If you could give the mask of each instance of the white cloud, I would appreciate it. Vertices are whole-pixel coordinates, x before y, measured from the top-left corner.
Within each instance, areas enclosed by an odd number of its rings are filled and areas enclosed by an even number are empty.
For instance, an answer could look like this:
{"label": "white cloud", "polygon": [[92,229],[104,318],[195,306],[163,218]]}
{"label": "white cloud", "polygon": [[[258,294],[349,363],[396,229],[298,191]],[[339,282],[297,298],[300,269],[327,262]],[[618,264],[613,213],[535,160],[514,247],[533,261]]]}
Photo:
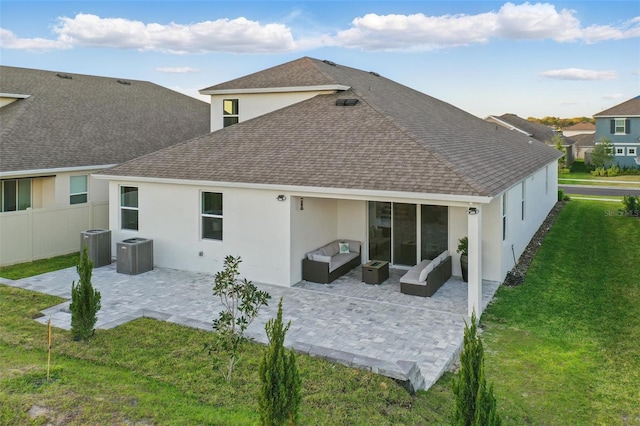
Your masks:
{"label": "white cloud", "polygon": [[136,49],[142,51],[158,51],[176,54],[216,52],[251,53],[266,53],[291,51],[296,47],[290,29],[282,24],[274,23],[264,24],[241,17],[234,19],[221,19],[185,25],[174,23],[165,24],[148,23],[120,18],[102,18],[96,15],[79,13],[74,18],[60,17],[57,24],[52,30],[57,34],[57,40],[36,39],[19,39],[11,31],[1,30],[3,48],[26,49],[57,49],[77,46],[90,47],[104,47],[128,49]]}
{"label": "white cloud", "polygon": [[195,73],[200,71],[200,70],[196,68],[186,67],[159,67],[155,69],[157,71],[165,73],[180,73],[178,74],[187,73]]}
{"label": "white cloud", "polygon": [[551,70],[540,73],[541,76],[549,79],[572,80],[608,80],[615,79],[617,76],[614,71],[598,71],[574,68]]}
{"label": "white cloud", "polygon": [[606,95],[602,98],[609,100],[618,100],[631,98],[629,96],[622,94],[617,93],[617,94]]}
{"label": "white cloud", "polygon": [[334,45],[369,50],[428,50],[487,42],[499,38],[515,40],[542,40],[549,39],[560,42],[583,41],[589,43],[606,40],[640,37],[640,17],[631,19],[620,28],[595,25],[583,29],[573,10],[565,9],[558,11],[554,5],[546,3],[522,4],[505,3],[498,12],[489,12],[473,15],[462,14],[456,15],[428,16],[421,13],[409,15],[384,15],[370,14],[354,19],[350,29],[339,31],[332,41]]}

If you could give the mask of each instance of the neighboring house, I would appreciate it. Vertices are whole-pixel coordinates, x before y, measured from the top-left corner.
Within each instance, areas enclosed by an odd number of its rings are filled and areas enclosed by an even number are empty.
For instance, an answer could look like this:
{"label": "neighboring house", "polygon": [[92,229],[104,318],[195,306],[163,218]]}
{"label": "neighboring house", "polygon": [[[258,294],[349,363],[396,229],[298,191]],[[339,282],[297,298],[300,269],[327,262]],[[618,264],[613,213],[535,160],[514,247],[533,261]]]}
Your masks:
{"label": "neighboring house", "polygon": [[564,148],[567,162],[567,165],[571,165],[575,159],[574,146],[574,140],[565,136],[560,132],[548,126],[524,119],[514,114],[507,113],[500,116],[496,116],[492,115],[486,118],[487,121],[494,123],[514,131],[522,133],[548,145],[553,145],[552,139],[559,133],[562,138],[562,147]]}
{"label": "neighboring house", "polygon": [[581,159],[585,160],[585,163],[590,163],[590,154],[593,150],[595,146],[595,134],[579,134],[571,137],[575,141],[574,148],[576,159]]}
{"label": "neighboring house", "polygon": [[612,142],[614,150],[614,163],[621,167],[640,167],[640,96],[638,96],[594,115],[596,122],[596,134],[595,132],[596,143],[603,138],[607,138]]}
{"label": "neighboring house", "polygon": [[496,126],[452,106],[374,73],[306,57],[200,91],[212,96],[211,119],[214,132],[128,162],[100,173],[96,178],[109,180],[111,228],[115,242],[134,237],[153,239],[155,264],[165,267],[211,273],[221,270],[226,255],[238,255],[242,257],[241,274],[248,279],[287,287],[301,281],[304,254],[339,238],[362,241],[362,262],[372,259],[388,260],[397,268],[407,268],[446,249],[454,257],[453,275],[461,275],[456,249],[459,238],[469,236],[469,264],[468,307],[481,314],[482,280],[502,281],[513,266],[512,248],[519,257],[557,200],[557,161],[561,153],[525,135]]}
{"label": "neighboring house", "polygon": [[0,66],[0,266],[78,251],[80,234],[84,230],[108,227],[108,184],[92,178],[91,174],[120,163],[206,133],[209,129],[209,104],[148,82],[4,66]]}
{"label": "neighboring house", "polygon": [[581,122],[562,129],[562,134],[567,137],[574,139],[573,136],[585,134],[594,134],[596,130],[595,124],[588,122]]}

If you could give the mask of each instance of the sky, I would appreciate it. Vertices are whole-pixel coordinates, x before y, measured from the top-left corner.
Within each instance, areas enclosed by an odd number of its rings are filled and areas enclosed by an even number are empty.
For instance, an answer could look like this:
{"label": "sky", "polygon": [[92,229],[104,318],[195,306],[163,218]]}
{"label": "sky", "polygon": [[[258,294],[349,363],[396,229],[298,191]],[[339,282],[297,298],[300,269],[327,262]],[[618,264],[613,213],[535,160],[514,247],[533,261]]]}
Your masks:
{"label": "sky", "polygon": [[640,1],[562,1],[540,2],[448,1],[64,1],[0,1],[0,61],[2,65],[148,81],[205,100],[198,90],[305,56],[377,73],[453,105],[479,117],[512,113],[524,117],[588,117],[640,94]]}

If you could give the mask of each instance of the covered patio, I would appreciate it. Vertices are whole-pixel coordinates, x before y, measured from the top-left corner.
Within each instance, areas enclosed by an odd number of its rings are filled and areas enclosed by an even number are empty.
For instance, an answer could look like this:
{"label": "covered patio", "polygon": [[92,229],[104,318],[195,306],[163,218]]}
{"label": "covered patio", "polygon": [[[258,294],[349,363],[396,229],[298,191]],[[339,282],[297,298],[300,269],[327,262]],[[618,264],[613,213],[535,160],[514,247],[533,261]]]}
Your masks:
{"label": "covered patio", "polygon": [[[269,306],[260,310],[260,314],[247,330],[246,336],[266,344],[264,328],[267,320],[276,316],[278,298],[283,297],[284,321],[292,320],[285,343],[299,352],[391,377],[413,390],[428,389],[454,362],[460,350],[467,313],[467,284],[455,277],[446,282],[433,297],[425,298],[401,294],[398,279],[405,271],[391,268],[389,279],[377,286],[361,282],[361,266],[330,284],[320,284],[301,281],[292,287],[256,283],[260,289],[267,291],[272,297]],[[211,331],[212,321],[223,306],[212,294],[213,275],[160,268],[138,275],[117,274],[115,264],[94,269],[92,284],[102,293],[102,308],[98,314],[97,329],[109,329],[141,317],[147,317]],[[78,279],[74,267],[16,281],[0,279],[0,283],[70,299],[71,281]],[[42,311],[46,315],[36,320],[44,324],[50,317],[55,327],[70,329],[69,301]],[[486,307],[500,284],[496,281],[484,281],[482,303]]]}

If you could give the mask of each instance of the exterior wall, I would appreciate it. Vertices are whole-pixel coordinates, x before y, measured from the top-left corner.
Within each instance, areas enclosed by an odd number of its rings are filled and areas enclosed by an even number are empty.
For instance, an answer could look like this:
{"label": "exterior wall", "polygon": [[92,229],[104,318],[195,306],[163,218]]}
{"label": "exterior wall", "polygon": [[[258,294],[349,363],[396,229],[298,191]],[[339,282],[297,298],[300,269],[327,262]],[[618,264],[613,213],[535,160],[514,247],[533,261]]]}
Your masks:
{"label": "exterior wall", "polygon": [[81,232],[91,229],[108,228],[108,206],[106,202],[60,207],[52,207],[13,212],[5,212],[0,215],[0,266],[32,261],[79,251]]}
{"label": "exterior wall", "polygon": [[312,91],[308,92],[265,93],[251,94],[238,94],[216,95],[211,95],[211,130],[212,132],[223,128],[223,99],[238,99],[238,113],[239,122],[245,121],[285,107],[305,100],[320,94],[334,93],[330,91]]}
{"label": "exterior wall", "polygon": [[355,240],[361,242],[361,253],[363,263],[368,257],[368,245],[366,244],[367,234],[367,202],[355,200],[339,200],[338,205],[338,238]]}
{"label": "exterior wall", "polygon": [[301,197],[293,196],[286,201],[292,200],[290,206],[291,228],[290,239],[291,249],[290,276],[289,285],[293,285],[302,279],[302,260],[307,252],[314,250],[330,242],[342,237],[339,233],[339,223],[338,219],[339,201],[334,199],[327,199],[311,197],[302,197],[303,210],[299,209]]}
{"label": "exterior wall", "polygon": [[68,172],[56,173],[55,179],[54,202],[56,206],[68,206],[70,202],[70,178],[74,176],[88,175],[88,201],[95,202],[101,202],[109,200],[109,188],[107,181],[94,179],[91,175],[91,171],[86,171]]}
{"label": "exterior wall", "polygon": [[[512,245],[516,260],[520,257],[527,245],[557,201],[557,162],[554,162],[525,179],[525,219],[522,221],[521,210],[521,203],[522,187],[521,183],[514,186],[507,191],[507,232],[506,239],[501,242],[501,254],[500,281],[504,279],[508,271],[512,269],[514,265]],[[500,221],[499,230],[496,234],[501,238],[501,206],[499,203],[497,211]],[[485,252],[485,256],[490,255],[491,252]]]}
{"label": "exterior wall", "polygon": [[[624,153],[615,155],[614,159],[614,163],[621,167],[640,167],[640,165],[636,163],[635,159],[640,157],[640,118],[636,117],[630,118],[630,133],[626,134],[612,134],[610,124],[613,117],[604,117],[600,118],[596,118],[596,131],[595,140],[598,141],[602,138],[607,138],[611,141],[615,148],[623,148]],[[629,154],[629,148],[635,149],[635,154]],[[614,118],[625,118],[624,116]]]}
{"label": "exterior wall", "polygon": [[[291,201],[280,202],[276,200],[278,193],[266,190],[234,189],[203,186],[148,183],[128,183],[112,181],[110,185],[109,227],[112,231],[112,251],[117,254],[117,242],[134,237],[154,239],[154,264],[158,266],[214,274],[222,269],[224,258],[228,255],[241,256],[240,272],[242,277],[270,284],[285,285],[290,284],[290,217]],[[223,241],[203,240],[200,233],[200,200],[202,191],[223,193]],[[119,188],[120,184],[138,187],[139,231],[123,230],[120,225]]]}
{"label": "exterior wall", "polygon": [[563,129],[562,134],[567,137],[571,137],[576,135],[585,134],[594,134],[595,132],[595,130],[564,130]]}

